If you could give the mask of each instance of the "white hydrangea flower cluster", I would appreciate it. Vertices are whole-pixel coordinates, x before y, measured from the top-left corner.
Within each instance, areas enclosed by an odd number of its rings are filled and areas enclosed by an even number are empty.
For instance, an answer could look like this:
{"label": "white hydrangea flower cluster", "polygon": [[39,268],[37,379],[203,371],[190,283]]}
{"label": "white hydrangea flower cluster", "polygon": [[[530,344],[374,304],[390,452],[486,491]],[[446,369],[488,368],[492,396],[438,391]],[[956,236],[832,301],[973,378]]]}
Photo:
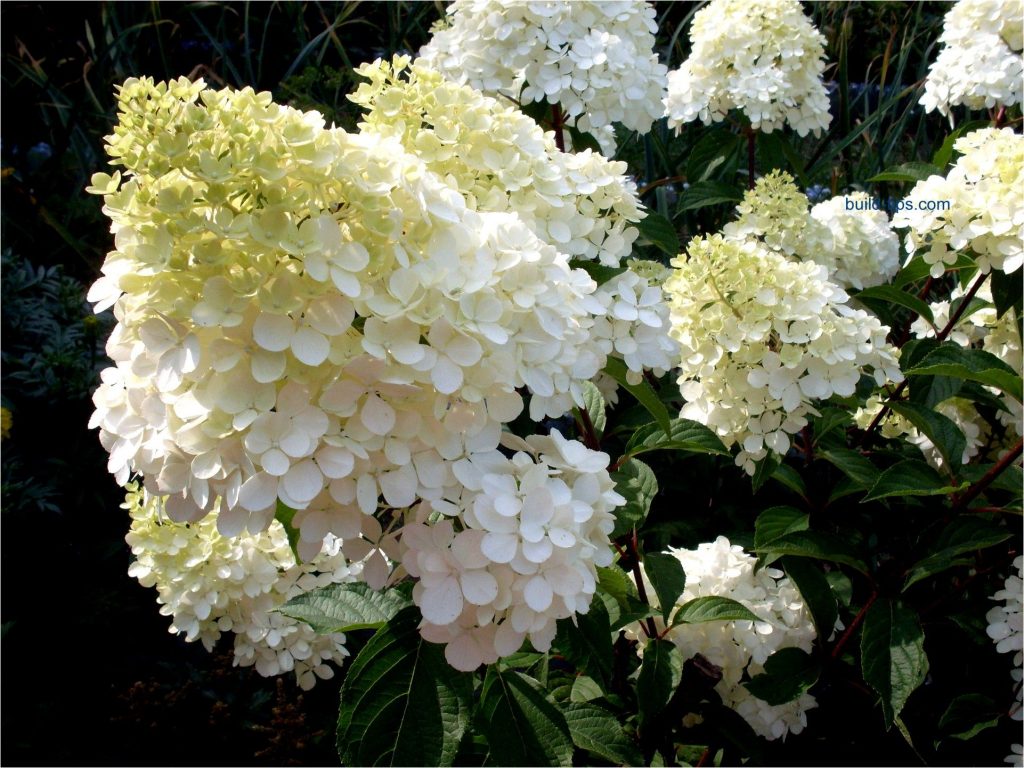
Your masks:
{"label": "white hydrangea flower cluster", "polygon": [[790,445],[790,436],[800,431],[810,415],[817,415],[813,401],[853,394],[861,375],[871,370],[878,385],[903,380],[898,365],[899,352],[885,341],[889,329],[865,311],[849,307],[847,293],[827,279],[826,268],[810,262],[794,262],[755,239],[739,240],[715,236],[693,238],[688,247],[688,256],[675,259],[676,272],[664,285],[670,302],[671,332],[682,348],[679,383],[686,402],[680,415],[711,427],[726,445],[741,445],[735,462],[750,474],[770,450],[784,455]]}
{"label": "white hydrangea flower cluster", "polygon": [[818,134],[830,124],[829,99],[821,77],[825,67],[824,38],[805,14],[798,0],[713,0],[694,15],[690,31],[691,53],[686,62],[668,75],[668,94],[665,104],[669,127],[677,128],[697,118],[707,125],[722,120],[735,108],[749,119],[753,129],[769,133],[787,124],[802,136],[812,133]]}
{"label": "white hydrangea flower cluster", "polygon": [[[173,521],[213,523],[224,537],[265,532],[281,504],[294,510],[300,556],[314,558],[329,534],[341,539],[344,556],[363,563],[361,577],[374,588],[384,585],[398,553],[401,511],[425,503],[441,509],[468,493],[458,465],[494,454],[504,425],[519,416],[528,391],[532,419],[561,416],[582,401],[582,383],[598,375],[609,354],[621,354],[635,371],[666,365],[665,313],[647,279],[626,273],[602,293],[586,271],[569,266],[569,254],[616,264],[629,252],[641,211],[621,168],[596,155],[563,156],[533,122],[476,93],[420,68],[432,119],[412,116],[408,132],[375,127],[372,111],[405,101],[409,90],[379,90],[360,134],[324,128],[322,116],[279,106],[266,93],[205,89],[202,83],[128,80],[119,92],[121,121],[108,141],[110,154],[128,173],[95,176],[90,191],[103,195],[116,243],[88,297],[101,309],[113,306],[118,323],[106,347],[116,366],[104,370],[92,421],[110,454],[109,469],[123,485],[135,473]],[[473,123],[482,133],[448,146],[450,119],[463,99],[460,127]],[[519,165],[519,187],[489,171]],[[563,440],[562,454],[575,457],[583,445]],[[590,592],[564,604],[585,610]]]}
{"label": "white hydrangea flower cluster", "polygon": [[885,211],[877,210],[856,210],[857,205],[866,206],[870,199],[866,193],[855,192],[849,195],[838,196],[814,205],[811,210],[800,257],[824,265],[828,270],[830,279],[845,287],[859,290],[888,283],[900,270],[900,242]]}
{"label": "white hydrangea flower cluster", "polygon": [[759,237],[770,247],[792,257],[822,265],[828,269],[829,279],[845,288],[862,289],[887,283],[900,269],[900,243],[885,211],[865,209],[870,198],[863,191],[831,198],[810,208],[807,196],[797,188],[789,173],[774,170],[757,181],[753,190],[748,190],[737,208],[738,218],[723,229],[724,234],[734,238]]}
{"label": "white hydrangea flower cluster", "polygon": [[[437,174],[457,183],[469,206],[479,211],[514,212],[540,239],[573,258],[596,261],[615,268],[628,256],[639,233],[634,224],[645,215],[637,200],[635,183],[625,176],[626,163],[608,161],[589,150],[576,154],[559,152],[552,137],[517,110],[467,86],[449,82],[421,61],[410,64],[402,57],[390,63],[379,60],[357,70],[367,79],[350,98],[366,110],[363,129],[396,138]],[[628,271],[598,287],[588,308],[596,317],[588,343],[602,355],[624,358],[632,378],[638,381],[646,369],[661,374],[673,365],[675,346],[667,333],[667,313],[656,281],[637,272],[650,269],[632,260]]]}
{"label": "white hydrangea flower cluster", "polygon": [[659,377],[675,366],[678,358],[679,346],[669,334],[669,306],[665,303],[661,286],[630,268],[600,286],[595,294],[605,313],[598,317],[591,331],[592,337],[607,355],[622,358],[628,367],[627,378],[631,384],[637,384],[643,379],[643,371],[650,370]]}
{"label": "white hydrangea flower cluster", "polygon": [[[717,596],[737,600],[759,617],[759,621],[721,621],[676,625],[665,636],[674,643],[685,660],[700,654],[721,669],[722,677],[715,687],[725,705],[737,711],[758,734],[769,740],[784,738],[789,733],[798,734],[807,726],[806,712],[816,706],[815,698],[807,692],[787,704],[771,705],[750,693],[742,682],[764,671],[764,664],[773,653],[784,648],[798,648],[810,653],[816,633],[809,613],[797,588],[776,568],[763,568],[755,573],[756,558],[720,535],[714,542],[700,544],[695,550],[669,548],[669,552],[681,562],[686,576],[686,586],[678,604],[700,597]],[[643,646],[648,639],[637,623],[627,628],[627,633]],[[655,622],[659,632],[664,629],[664,621],[658,616]],[[655,595],[648,582],[647,594]]]}
{"label": "white hydrangea flower cluster", "polygon": [[951,118],[951,107],[963,105],[974,110],[998,106],[1010,106],[1021,102],[1024,89],[1024,37],[1020,5],[1016,0],[960,0],[946,14],[940,39],[943,48],[929,70],[920,102],[928,112],[935,110]]}
{"label": "white hydrangea flower cluster", "polygon": [[630,0],[583,1],[547,0],[456,0],[447,7],[447,25],[438,25],[430,42],[420,50],[420,56],[451,80],[490,94],[503,94],[524,103],[539,102],[557,103],[581,131],[594,133],[608,142],[612,122],[645,133],[662,114],[667,70],[654,51],[656,27],[654,8],[647,3]]}
{"label": "white hydrangea flower cluster", "polygon": [[[1020,191],[1024,184],[1024,137],[1010,129],[985,128],[965,135],[954,142],[954,148],[961,155],[946,177],[935,175],[917,183],[905,200],[906,205],[892,219],[896,228],[909,228],[905,241],[906,252],[911,256],[919,252],[929,266],[932,277],[941,277],[948,265],[955,264],[959,250],[971,249],[976,258],[979,269],[985,274],[993,268],[1012,274],[1024,264],[1024,203]],[[936,201],[949,201],[947,210],[937,210]]]}
{"label": "white hydrangea flower cluster", "polygon": [[199,640],[210,651],[224,632],[234,634],[234,665],[252,666],[264,677],[293,671],[300,686],[309,691],[318,679],[330,679],[335,674],[329,663],[340,664],[347,654],[344,634],[317,635],[307,624],[276,612],[287,600],[318,587],[355,580],[359,573],[359,564],[349,565],[340,552],[340,541],[328,536],[322,551],[308,563],[297,563],[283,526],[275,520],[265,532],[228,538],[218,533],[214,514],[191,524],[175,523],[164,516],[164,500],[130,484],[123,508],[129,509],[132,521],[126,540],[136,558],[128,572],[144,586],[157,588],[161,614],[173,617],[169,632],[183,634],[188,642]]}
{"label": "white hydrangea flower cluster", "polygon": [[624,503],[608,474],[609,455],[589,449],[553,430],[548,437],[532,436],[523,441],[506,433],[504,443],[517,451],[510,459],[498,451],[476,453],[454,465],[463,487],[460,495],[433,504],[444,517],[435,523],[423,507],[418,521],[404,526],[402,565],[418,580],[412,595],[423,614],[422,634],[426,639],[446,644],[445,655],[452,667],[467,671],[518,651],[528,636],[536,650],[547,651],[556,633],[556,620],[588,611],[596,586],[596,566],[608,566],[612,560],[608,537],[614,526],[613,509]]}
{"label": "white hydrangea flower cluster", "polygon": [[410,64],[406,57],[396,57],[393,62],[379,61],[363,65],[356,71],[367,80],[349,98],[366,110],[362,127],[379,135],[395,137],[435,173],[456,184],[471,208],[480,211],[514,211],[539,238],[571,257],[615,267],[628,256],[639,233],[635,224],[646,215],[640,207],[635,182],[626,176],[626,162],[609,161],[589,150],[576,154],[559,152],[552,134],[508,104],[463,85],[447,81],[421,59]]}
{"label": "white hydrangea flower cluster", "polygon": [[1004,603],[993,607],[985,616],[988,623],[987,634],[996,644],[998,653],[1013,653],[1011,676],[1015,684],[1016,702],[1011,709],[1011,717],[1017,721],[1024,720],[1024,665],[1024,615],[1022,611],[1022,601],[1024,597],[1024,557],[1019,556],[1013,560],[1013,568],[1017,573],[1012,573],[1006,580],[1003,588],[993,595],[991,599]]}

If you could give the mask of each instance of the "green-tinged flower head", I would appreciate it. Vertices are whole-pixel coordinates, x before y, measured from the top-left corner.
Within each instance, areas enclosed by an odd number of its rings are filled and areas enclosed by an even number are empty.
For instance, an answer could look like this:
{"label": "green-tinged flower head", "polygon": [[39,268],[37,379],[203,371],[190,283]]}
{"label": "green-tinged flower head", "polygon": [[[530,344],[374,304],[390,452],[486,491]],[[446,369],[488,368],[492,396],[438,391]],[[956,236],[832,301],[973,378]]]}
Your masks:
{"label": "green-tinged flower head", "polygon": [[885,341],[889,329],[867,312],[847,307],[848,294],[827,279],[827,269],[812,262],[796,262],[754,240],[737,240],[716,235],[692,239],[686,254],[673,261],[676,271],[664,284],[670,307],[671,333],[682,349],[679,381],[682,395],[687,401],[680,415],[709,425],[728,445],[742,445],[736,462],[752,475],[755,464],[770,450],[784,454],[790,445],[789,436],[799,431],[816,412],[814,402],[836,395],[852,396],[862,373],[871,369],[878,384],[903,379],[898,367],[898,352]]}

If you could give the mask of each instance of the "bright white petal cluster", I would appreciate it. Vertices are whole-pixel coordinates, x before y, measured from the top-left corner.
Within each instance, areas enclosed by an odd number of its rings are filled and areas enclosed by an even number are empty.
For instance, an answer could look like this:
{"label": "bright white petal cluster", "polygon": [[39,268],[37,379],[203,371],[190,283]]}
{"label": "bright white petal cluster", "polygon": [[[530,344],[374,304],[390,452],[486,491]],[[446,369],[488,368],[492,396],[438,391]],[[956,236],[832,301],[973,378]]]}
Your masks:
{"label": "bright white petal cluster", "polygon": [[446,658],[457,669],[470,670],[518,651],[528,636],[535,649],[547,651],[556,633],[556,620],[588,612],[596,587],[596,566],[608,566],[612,560],[608,537],[614,526],[613,509],[623,503],[606,470],[610,458],[552,431],[549,437],[532,436],[525,442],[506,434],[505,443],[517,451],[510,459],[498,451],[476,453],[457,463],[454,469],[462,484],[461,494],[435,502],[432,518],[421,508],[420,521],[404,526],[402,564],[418,580],[412,595],[423,614],[422,634],[426,639],[446,644]]}
{"label": "bright white petal cluster", "polygon": [[[110,454],[109,469],[122,484],[135,473],[173,521],[202,522],[214,510],[217,529],[225,537],[267,530],[280,503],[294,510],[300,556],[313,557],[328,533],[342,539],[345,557],[364,563],[361,576],[373,587],[383,586],[398,555],[401,510],[469,494],[455,467],[469,456],[488,455],[498,447],[503,425],[519,416],[527,392],[533,420],[560,416],[582,401],[582,383],[598,375],[610,353],[622,355],[637,372],[667,363],[659,291],[629,272],[601,293],[585,270],[569,267],[570,254],[616,265],[629,251],[641,211],[620,166],[595,155],[564,156],[530,119],[420,67],[419,74],[373,91],[371,114],[358,135],[324,127],[321,116],[276,105],[266,93],[205,90],[201,83],[130,80],[120,90],[121,121],[109,139],[109,152],[128,173],[94,177],[92,192],[103,195],[116,242],[90,295],[99,310],[112,305],[118,322],[106,349],[116,365],[104,371],[92,423]],[[423,114],[385,120],[375,113],[406,102],[413,87],[420,87]],[[364,68],[373,83],[387,65]],[[495,168],[520,170],[492,179]],[[453,124],[461,100],[468,107]],[[608,334],[591,332],[598,321]]]}
{"label": "bright white petal cluster", "polygon": [[[695,550],[669,549],[682,565],[686,576],[686,588],[678,600],[680,604],[699,597],[717,596],[737,600],[757,616],[759,621],[721,621],[676,625],[665,636],[674,643],[685,661],[699,654],[721,669],[722,677],[715,687],[725,704],[739,713],[757,733],[769,740],[784,738],[789,733],[799,734],[807,724],[806,712],[816,706],[815,697],[806,693],[788,703],[773,706],[755,696],[741,683],[764,671],[765,661],[779,649],[795,647],[810,653],[816,633],[809,613],[797,588],[776,568],[762,568],[755,573],[756,558],[720,535],[714,542],[701,544]],[[626,631],[643,646],[648,639],[637,624]],[[659,631],[665,629],[660,617],[654,620]],[[655,594],[648,583],[647,594]]]}
{"label": "bright white petal cluster", "polygon": [[669,334],[669,313],[660,284],[635,272],[636,267],[631,267],[600,286],[595,294],[605,313],[598,317],[592,330],[592,336],[608,356],[624,359],[628,369],[627,376],[631,384],[639,384],[645,370],[652,370],[656,376],[661,376],[678,363],[679,346]]}
{"label": "bright white petal cluster", "polygon": [[635,183],[626,177],[626,162],[611,162],[588,150],[577,154],[559,152],[552,134],[543,132],[535,122],[504,101],[484,95],[470,87],[449,82],[421,59],[409,66],[407,59],[396,58],[393,64],[379,60],[356,70],[367,79],[349,98],[365,109],[364,130],[396,138],[433,172],[456,184],[471,208],[481,211],[514,211],[538,237],[574,259],[596,260],[612,268],[629,255],[639,232],[634,224],[643,218]]}
{"label": "bright white petal cluster", "polygon": [[173,617],[169,632],[184,634],[186,641],[200,640],[211,651],[223,633],[234,634],[234,665],[255,667],[260,675],[271,676],[293,671],[301,688],[311,689],[318,678],[329,679],[335,674],[329,662],[340,664],[347,654],[344,634],[317,635],[307,624],[276,612],[287,600],[318,587],[355,580],[361,566],[350,566],[340,552],[340,542],[329,536],[323,543],[323,550],[307,563],[297,563],[283,526],[275,520],[265,532],[227,538],[218,533],[214,514],[192,524],[175,523],[164,516],[164,500],[130,485],[124,506],[133,518],[126,539],[135,558],[128,572],[144,586],[157,588],[161,614]]}
{"label": "bright white petal cluster", "polygon": [[697,119],[706,124],[722,121],[733,108],[741,111],[755,129],[769,133],[787,124],[801,136],[819,132],[830,125],[829,99],[821,77],[825,66],[824,37],[814,26],[797,0],[714,0],[695,14],[690,31],[691,55],[681,67],[668,75],[668,96],[665,103],[669,127],[675,128]]}
{"label": "bright white petal cluster", "polygon": [[799,190],[788,173],[776,170],[757,180],[754,190],[748,190],[737,208],[738,219],[724,227],[723,233],[732,238],[761,238],[766,245],[787,255],[826,266],[830,280],[846,288],[862,289],[887,283],[900,269],[900,243],[885,212],[871,209],[869,196],[861,192],[831,198],[810,208],[807,196]]}
{"label": "bright white petal cluster", "polygon": [[1014,653],[1011,676],[1015,683],[1016,701],[1011,710],[1011,717],[1018,721],[1024,719],[1024,704],[1022,704],[1022,690],[1024,690],[1024,636],[1024,614],[1022,614],[1022,600],[1024,600],[1024,557],[1018,556],[1013,562],[1014,572],[1006,580],[1003,588],[993,595],[992,599],[1003,603],[992,608],[986,615],[988,623],[987,634],[996,644],[997,651],[1001,653]]}
{"label": "bright white petal cluster", "polygon": [[928,112],[936,109],[948,116],[953,106],[962,105],[975,110],[994,107],[998,105],[1010,106],[1021,102],[1024,88],[1024,41],[1020,4],[1014,0],[959,0],[945,16],[942,35],[939,39],[943,47],[937,58],[931,65],[920,102]]}
{"label": "bright white petal cluster", "polygon": [[750,474],[770,450],[784,455],[790,445],[790,437],[806,425],[808,416],[817,414],[813,401],[853,394],[862,374],[871,370],[878,385],[903,379],[898,366],[898,351],[885,342],[888,328],[867,312],[849,307],[847,293],[827,279],[825,268],[810,262],[794,262],[756,240],[734,240],[717,235],[692,239],[687,258],[681,256],[673,262],[677,272],[664,284],[670,303],[671,333],[681,346],[679,387],[687,402],[680,415],[707,425],[728,445],[741,445],[735,462]]}
{"label": "bright white petal cluster", "polygon": [[558,103],[575,126],[586,132],[601,132],[616,122],[644,133],[661,116],[667,70],[655,54],[655,10],[647,3],[634,0],[608,0],[603,2],[552,0],[456,0],[447,7],[447,25],[440,25],[419,54],[450,79],[491,94],[501,93],[527,104],[533,102]]}
{"label": "bright white petal cluster", "polygon": [[[961,155],[946,177],[935,175],[917,183],[905,200],[905,207],[894,215],[893,225],[898,228],[909,228],[905,241],[907,253],[912,256],[918,252],[931,267],[931,275],[937,278],[943,274],[947,266],[956,263],[958,252],[969,248],[976,257],[979,268],[985,274],[992,268],[1012,274],[1024,264],[1024,199],[1020,192],[1024,184],[1024,138],[1010,129],[985,128],[968,134],[956,140],[954,147]],[[936,203],[949,202],[948,207]]]}
{"label": "bright white petal cluster", "polygon": [[869,196],[861,191],[848,195],[835,197],[813,206],[804,239],[804,244],[799,256],[823,265],[828,269],[830,279],[847,288],[863,289],[888,283],[900,270],[900,242],[885,211],[864,209],[869,201]]}

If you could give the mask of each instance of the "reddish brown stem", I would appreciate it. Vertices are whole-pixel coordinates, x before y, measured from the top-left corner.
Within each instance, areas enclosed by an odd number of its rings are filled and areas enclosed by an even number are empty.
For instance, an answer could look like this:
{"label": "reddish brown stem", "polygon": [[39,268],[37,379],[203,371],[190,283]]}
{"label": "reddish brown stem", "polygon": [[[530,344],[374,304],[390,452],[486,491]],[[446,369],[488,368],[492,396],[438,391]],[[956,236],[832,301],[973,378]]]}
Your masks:
{"label": "reddish brown stem", "polygon": [[556,103],[551,106],[552,114],[552,127],[554,131],[556,145],[559,150],[564,153],[565,149],[563,129],[565,123],[563,114],[559,104]]}
{"label": "reddish brown stem", "polygon": [[658,187],[668,184],[686,181],[686,176],[672,176],[659,179],[652,182],[639,189],[637,193],[637,198],[642,198],[650,191]]}
{"label": "reddish brown stem", "polygon": [[851,623],[846,629],[833,649],[831,655],[831,659],[838,659],[841,653],[843,648],[863,620],[867,612],[878,596],[878,591],[873,591],[864,605],[860,610]]}
{"label": "reddish brown stem", "polygon": [[950,511],[954,512],[965,508],[1004,471],[1020,457],[1024,448],[1024,440],[1018,440],[1015,446],[1004,456],[980,479],[969,487],[964,494],[955,500]]}
{"label": "reddish brown stem", "polygon": [[[645,604],[650,605],[645,586],[642,576],[638,552],[638,541],[635,528],[629,540],[630,552],[632,556],[632,569],[638,592],[639,597]],[[642,626],[646,635],[651,639],[657,638],[658,634],[652,617],[647,617],[646,621]]]}
{"label": "reddish brown stem", "polygon": [[582,421],[584,444],[592,450],[600,450],[600,444],[591,418],[586,408],[581,406],[578,410]]}
{"label": "reddish brown stem", "polygon": [[[937,341],[941,342],[946,339],[964,313],[973,298],[987,278],[988,274],[982,274],[977,278],[961,301],[955,312],[950,318],[947,324],[936,336]],[[859,443],[862,446],[869,440],[872,434],[890,410],[889,405],[884,405],[865,431]],[[896,400],[905,390],[909,381],[905,378],[889,396],[889,400]]]}
{"label": "reddish brown stem", "polygon": [[748,152],[748,188],[753,190],[755,186],[756,147],[756,132],[751,128],[747,128]]}

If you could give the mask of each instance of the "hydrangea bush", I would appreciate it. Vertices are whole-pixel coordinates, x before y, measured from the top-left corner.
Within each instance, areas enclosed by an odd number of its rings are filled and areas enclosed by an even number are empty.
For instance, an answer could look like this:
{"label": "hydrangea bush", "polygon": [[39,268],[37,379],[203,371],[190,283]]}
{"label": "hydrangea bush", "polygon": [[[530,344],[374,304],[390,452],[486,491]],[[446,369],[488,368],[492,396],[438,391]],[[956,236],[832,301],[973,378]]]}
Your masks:
{"label": "hydrangea bush", "polygon": [[[718,764],[767,759],[850,705],[871,729],[935,756],[1020,717],[1021,313],[1024,144],[1013,126],[976,127],[944,136],[934,156],[851,184],[812,206],[806,168],[791,135],[819,134],[831,124],[824,38],[798,2],[712,2],[692,16],[689,58],[665,79],[654,8],[639,2],[568,3],[455,0],[419,55],[362,63],[351,99],[362,115],[352,132],[249,88],[209,88],[203,80],[131,78],[117,89],[118,121],[106,144],[113,172],[96,174],[88,191],[102,197],[114,242],[88,300],[116,317],[92,419],[130,516],[131,577],[156,590],[161,611],[186,641],[233,642],[235,663],[269,676],[293,672],[303,689],[341,673],[338,750],[344,764]],[[950,51],[995,34],[1020,56],[1005,4],[964,1],[951,10],[922,103],[1013,108],[1021,99],[979,64],[950,75]],[[626,142],[662,120],[659,139],[714,123],[680,170],[692,183],[676,216],[666,216],[665,178],[637,182]],[[936,650],[987,622],[986,671],[1015,651],[1013,675],[976,686]],[[871,183],[903,184],[906,197],[894,216],[873,204]],[[747,143],[748,168],[728,159]],[[989,717],[995,698],[1017,703]]]}

